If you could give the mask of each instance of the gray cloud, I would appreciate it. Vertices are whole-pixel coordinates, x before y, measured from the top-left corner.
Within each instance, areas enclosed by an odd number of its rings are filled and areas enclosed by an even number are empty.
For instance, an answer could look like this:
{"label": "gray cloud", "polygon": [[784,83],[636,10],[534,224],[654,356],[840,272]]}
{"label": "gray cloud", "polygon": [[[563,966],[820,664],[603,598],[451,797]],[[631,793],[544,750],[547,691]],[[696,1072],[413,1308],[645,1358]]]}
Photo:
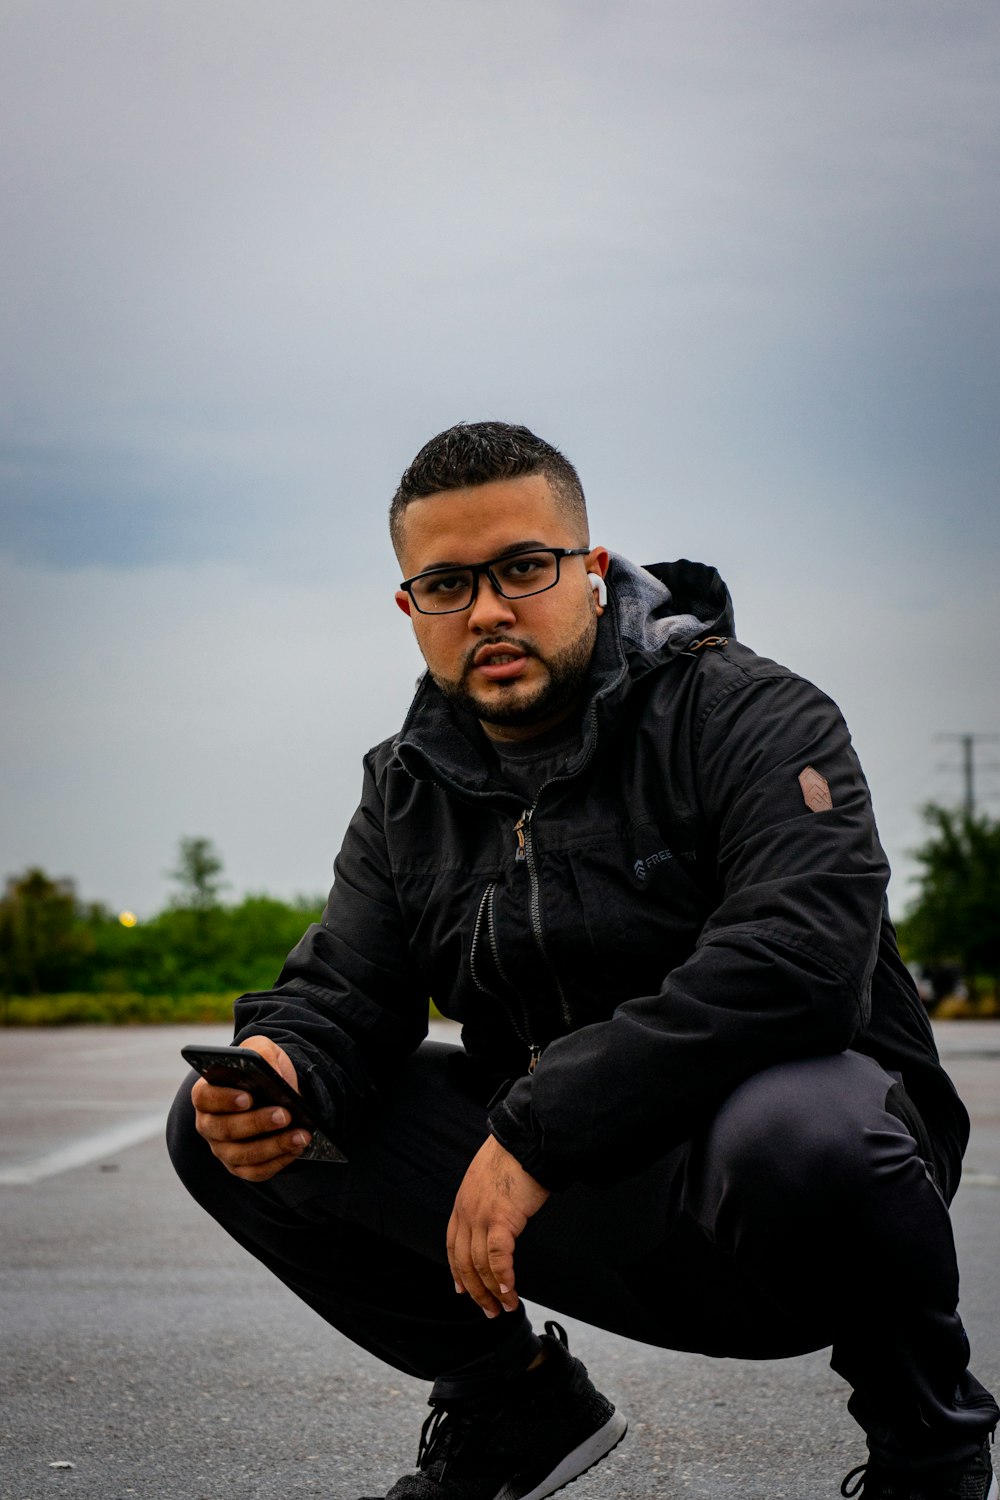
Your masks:
{"label": "gray cloud", "polygon": [[893,857],[914,841],[913,805],[949,789],[934,777],[936,729],[997,727],[996,670],[980,643],[996,630],[998,333],[997,60],[1000,16],[977,0],[735,5],[428,0],[330,1],[154,0],[20,0],[5,7],[0,158],[8,202],[0,355],[5,640],[13,641],[3,759],[13,798],[2,845],[10,869],[37,859],[80,876],[89,893],[154,905],[178,835],[206,831],[223,845],[236,887],[312,888],[328,866],[357,785],[357,753],[398,721],[418,664],[386,597],[396,579],[383,516],[398,474],[426,436],[455,420],[492,415],[526,421],[568,450],[585,476],[596,532],[637,559],[700,554],[732,578],[744,636],[840,693],[864,750]]}

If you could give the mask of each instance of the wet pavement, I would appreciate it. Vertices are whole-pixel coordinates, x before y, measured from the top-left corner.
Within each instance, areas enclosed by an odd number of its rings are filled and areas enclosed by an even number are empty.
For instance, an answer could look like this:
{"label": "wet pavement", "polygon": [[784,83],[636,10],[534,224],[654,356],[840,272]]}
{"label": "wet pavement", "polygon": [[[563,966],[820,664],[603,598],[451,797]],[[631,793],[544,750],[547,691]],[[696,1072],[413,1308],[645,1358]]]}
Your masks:
{"label": "wet pavement", "polygon": [[[306,1500],[343,1500],[380,1493],[413,1462],[427,1392],[421,1384],[392,1372],[333,1333],[205,1218],[173,1177],[162,1146],[162,1118],[183,1069],[176,1051],[185,1040],[228,1040],[221,1027],[0,1031],[0,1500],[39,1500],[59,1493],[80,1500]],[[821,1353],[783,1362],[725,1361],[653,1349],[562,1319],[600,1386],[629,1412],[631,1431],[619,1450],[572,1489],[574,1500],[677,1496],[804,1500],[836,1495],[841,1476],[865,1457],[860,1433],[845,1411],[846,1389]],[[995,1389],[1000,1385],[1000,1298],[996,1266],[1000,1226],[1000,1021],[955,1021],[936,1026],[939,1046],[974,1118],[973,1135],[953,1213],[963,1271],[962,1308],[980,1377]]]}

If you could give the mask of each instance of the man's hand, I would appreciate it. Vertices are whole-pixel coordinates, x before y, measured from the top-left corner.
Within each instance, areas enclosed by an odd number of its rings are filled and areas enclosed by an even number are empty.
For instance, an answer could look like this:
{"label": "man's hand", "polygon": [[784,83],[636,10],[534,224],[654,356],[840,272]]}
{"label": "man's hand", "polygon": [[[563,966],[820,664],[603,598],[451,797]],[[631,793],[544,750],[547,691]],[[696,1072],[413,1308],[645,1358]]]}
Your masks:
{"label": "man's hand", "polygon": [[447,1252],[457,1292],[468,1292],[489,1318],[503,1310],[512,1311],[518,1306],[513,1263],[514,1242],[527,1223],[549,1197],[549,1193],[491,1135],[470,1163],[458,1192],[447,1230]]}
{"label": "man's hand", "polygon": [[[200,1077],[192,1089],[191,1097],[196,1113],[196,1128],[229,1172],[247,1181],[264,1181],[275,1175],[299,1156],[311,1139],[310,1133],[299,1127],[283,1130],[292,1123],[288,1110],[272,1104],[254,1109],[251,1095],[244,1090],[213,1086]],[[276,1043],[264,1036],[254,1036],[239,1044],[258,1053],[299,1093],[297,1076],[290,1058]]]}

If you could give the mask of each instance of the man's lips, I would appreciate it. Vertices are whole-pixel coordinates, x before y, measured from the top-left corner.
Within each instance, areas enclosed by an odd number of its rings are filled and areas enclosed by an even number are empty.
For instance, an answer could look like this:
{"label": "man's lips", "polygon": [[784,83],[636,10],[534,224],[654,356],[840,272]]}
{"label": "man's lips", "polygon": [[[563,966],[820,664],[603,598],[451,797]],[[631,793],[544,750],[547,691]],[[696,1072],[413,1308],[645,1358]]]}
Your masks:
{"label": "man's lips", "polygon": [[473,669],[489,680],[496,681],[511,680],[521,675],[528,663],[529,656],[522,648],[507,644],[496,644],[481,646],[475,653],[472,663]]}

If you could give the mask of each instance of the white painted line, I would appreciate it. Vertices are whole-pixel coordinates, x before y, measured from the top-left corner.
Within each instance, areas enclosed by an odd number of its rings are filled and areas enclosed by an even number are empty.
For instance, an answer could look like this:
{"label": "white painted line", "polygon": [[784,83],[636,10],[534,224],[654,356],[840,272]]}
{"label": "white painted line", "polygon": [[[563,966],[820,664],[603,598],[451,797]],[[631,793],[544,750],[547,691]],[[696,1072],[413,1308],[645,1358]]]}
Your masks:
{"label": "white painted line", "polygon": [[0,1168],[0,1186],[32,1185],[46,1178],[90,1163],[138,1144],[165,1130],[166,1109],[156,1113],[144,1115],[129,1122],[92,1134],[28,1162]]}

